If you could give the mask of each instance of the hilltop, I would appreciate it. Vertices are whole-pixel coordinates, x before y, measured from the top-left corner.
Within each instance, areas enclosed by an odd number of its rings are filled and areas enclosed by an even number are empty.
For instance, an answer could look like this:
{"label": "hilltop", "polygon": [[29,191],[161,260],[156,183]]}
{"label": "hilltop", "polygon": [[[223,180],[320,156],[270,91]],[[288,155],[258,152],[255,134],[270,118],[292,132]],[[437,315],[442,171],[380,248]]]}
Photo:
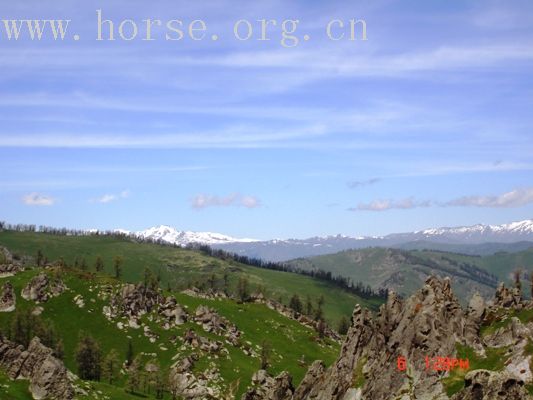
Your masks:
{"label": "hilltop", "polygon": [[491,297],[499,281],[510,282],[514,271],[521,268],[526,278],[533,267],[533,249],[515,253],[500,252],[493,255],[480,257],[446,252],[425,250],[415,251],[408,251],[397,249],[375,248],[356,250],[349,250],[333,254],[293,260],[288,264],[305,270],[322,270],[367,284],[374,288],[385,287],[392,289],[404,296],[412,294],[431,275],[450,276],[454,290],[464,305],[473,292],[478,291],[486,298]]}

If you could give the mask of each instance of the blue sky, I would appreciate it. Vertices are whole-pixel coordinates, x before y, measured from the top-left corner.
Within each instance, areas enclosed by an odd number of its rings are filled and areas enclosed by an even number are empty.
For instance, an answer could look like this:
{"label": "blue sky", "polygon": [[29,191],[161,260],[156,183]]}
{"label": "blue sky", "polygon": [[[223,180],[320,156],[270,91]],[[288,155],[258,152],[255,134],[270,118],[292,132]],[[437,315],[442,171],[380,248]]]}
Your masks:
{"label": "blue sky", "polygon": [[[269,238],[305,237],[330,234],[373,235],[415,230],[429,227],[509,222],[533,217],[533,3],[526,1],[423,2],[419,1],[246,2],[224,0],[199,2],[165,1],[26,1],[1,5],[0,19],[70,18],[69,37],[76,33],[81,40],[8,41],[4,31],[0,36],[0,219],[12,222],[99,229],[120,228],[136,230],[159,224],[173,225],[179,229],[216,231],[240,237]],[[209,37],[216,32],[219,41],[165,41],[163,28],[154,30],[157,41],[96,41],[96,9],[113,21],[155,19],[206,20]],[[238,41],[232,37],[233,25],[238,19],[262,19],[300,19],[297,34],[311,36],[293,49],[280,45],[280,31],[271,31],[271,41]],[[331,19],[366,19],[368,41],[328,41],[323,31]]]}

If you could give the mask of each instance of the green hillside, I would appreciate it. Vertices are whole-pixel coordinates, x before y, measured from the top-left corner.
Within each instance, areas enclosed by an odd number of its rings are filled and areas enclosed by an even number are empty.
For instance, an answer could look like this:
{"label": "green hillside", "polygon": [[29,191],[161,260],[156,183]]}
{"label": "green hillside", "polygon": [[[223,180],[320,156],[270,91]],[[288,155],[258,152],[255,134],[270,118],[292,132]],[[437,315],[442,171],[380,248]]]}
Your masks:
{"label": "green hillside", "polygon": [[[144,364],[156,359],[165,373],[176,360],[191,354],[191,350],[182,346],[182,337],[189,328],[211,340],[225,341],[223,337],[203,331],[198,324],[191,322],[165,331],[146,314],[141,321],[160,337],[153,343],[143,333],[143,329],[119,329],[116,323],[106,319],[102,311],[104,306],[109,305],[109,300],[101,298],[102,289],[121,285],[118,281],[102,274],[83,273],[79,270],[67,268],[46,272],[49,276],[60,277],[67,287],[67,291],[39,305],[44,309],[39,317],[55,326],[56,340],[61,339],[64,345],[64,363],[71,371],[78,372],[75,356],[80,332],[88,333],[100,344],[103,356],[113,349],[119,353],[121,363],[125,360],[129,338],[136,355],[146,354],[140,358]],[[194,368],[194,373],[201,374],[214,367],[219,371],[221,378],[220,386],[225,392],[233,383],[238,386],[237,395],[241,394],[250,383],[251,376],[260,368],[259,358],[248,355],[243,351],[246,347],[258,352],[266,341],[272,349],[269,372],[276,374],[284,370],[290,371],[297,383],[301,380],[309,364],[319,358],[330,364],[338,354],[339,344],[329,339],[318,340],[317,332],[283,316],[262,304],[239,304],[232,300],[211,300],[192,297],[179,293],[172,293],[177,301],[191,313],[200,305],[207,305],[236,325],[242,333],[241,340],[247,345],[239,348],[226,343],[224,347],[228,350],[228,356],[199,353],[200,357]],[[0,285],[10,282],[14,287],[17,298],[17,312],[36,310],[36,303],[22,299],[20,292],[32,278],[43,270],[33,267],[14,276],[0,279]],[[129,395],[124,389],[127,377],[123,376],[113,385],[107,385],[103,382],[82,383],[115,399],[139,398]],[[27,393],[27,383],[18,382],[0,387],[0,398],[24,398],[21,393]],[[0,328],[7,335],[14,329],[13,320],[16,312],[0,313]],[[76,303],[75,296],[82,296],[86,305],[79,307]],[[0,384],[8,381],[0,375]],[[153,397],[143,392],[143,397]],[[278,334],[283,329],[283,335]]]}
{"label": "green hillside", "polygon": [[148,268],[161,277],[161,287],[181,290],[192,284],[198,286],[206,283],[213,273],[218,282],[222,282],[224,273],[227,273],[230,287],[235,288],[240,277],[245,277],[250,283],[250,290],[264,289],[268,297],[282,300],[286,305],[295,293],[304,301],[309,296],[314,303],[323,295],[325,302],[323,308],[326,320],[334,327],[342,316],[350,316],[356,303],[377,310],[380,300],[365,300],[351,293],[341,290],[327,282],[292,273],[263,269],[206,256],[194,250],[142,243],[136,243],[126,239],[103,236],[64,236],[27,232],[1,231],[0,236],[0,244],[19,256],[31,256],[30,262],[34,262],[39,249],[50,262],[63,258],[66,264],[74,265],[77,258],[79,264],[84,258],[90,270],[94,270],[95,260],[99,256],[103,259],[106,273],[113,274],[113,258],[118,255],[124,259],[122,279],[128,282],[138,282],[143,278],[144,270]]}
{"label": "green hillside", "polygon": [[360,281],[374,288],[385,287],[393,288],[402,295],[409,295],[422,285],[426,277],[431,274],[451,277],[454,291],[464,303],[475,290],[486,296],[492,296],[495,287],[499,281],[509,281],[514,270],[521,267],[524,271],[533,269],[533,249],[515,253],[506,253],[502,252],[489,256],[471,256],[445,252],[419,250],[407,251],[395,249],[377,248],[344,251],[339,253],[294,260],[289,263],[293,266],[307,270],[319,269],[350,278],[355,282]]}

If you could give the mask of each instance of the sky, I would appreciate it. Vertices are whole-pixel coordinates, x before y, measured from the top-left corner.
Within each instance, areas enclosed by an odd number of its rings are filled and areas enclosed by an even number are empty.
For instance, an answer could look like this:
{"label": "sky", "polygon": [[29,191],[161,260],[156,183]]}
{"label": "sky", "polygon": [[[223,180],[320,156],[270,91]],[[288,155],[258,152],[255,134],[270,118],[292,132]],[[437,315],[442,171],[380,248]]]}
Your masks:
{"label": "sky", "polygon": [[[374,0],[327,1],[200,1],[47,1],[4,2],[0,8],[0,220],[58,227],[138,230],[165,223],[182,230],[219,232],[237,237],[270,238],[303,238],[318,235],[379,235],[434,227],[504,223],[533,218],[533,4],[529,1],[479,1],[445,2]],[[54,40],[50,34],[37,42],[23,30],[19,40],[8,40],[5,19],[71,19],[65,40]],[[130,41],[119,38],[118,25],[128,18],[137,25],[138,35]],[[232,30],[238,20],[249,20],[252,31],[249,40],[238,40]],[[300,41],[282,40],[282,20],[299,20],[295,34]],[[109,41],[109,25],[102,25],[102,40],[97,40],[97,12],[114,23],[115,41]],[[187,25],[198,18],[206,22],[206,32],[194,31],[195,41],[188,36]],[[178,34],[165,28],[167,20],[182,20],[185,37],[177,41]],[[355,40],[349,40],[349,19],[366,21],[366,40],[362,40],[362,24],[356,25]],[[161,20],[148,42],[143,19]],[[275,28],[271,24],[261,40],[261,19],[277,21]],[[123,25],[124,37],[132,38],[132,24]],[[325,27],[334,20],[331,33],[336,40],[328,39]],[[239,34],[244,37],[246,25],[241,22]]]}

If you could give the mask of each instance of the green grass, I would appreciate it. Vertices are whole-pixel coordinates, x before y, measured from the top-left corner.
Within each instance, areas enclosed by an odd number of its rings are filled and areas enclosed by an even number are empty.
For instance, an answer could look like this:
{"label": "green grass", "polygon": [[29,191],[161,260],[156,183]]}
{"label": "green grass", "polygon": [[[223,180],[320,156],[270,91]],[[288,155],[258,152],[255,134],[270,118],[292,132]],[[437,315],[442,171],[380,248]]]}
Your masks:
{"label": "green grass", "polygon": [[494,371],[500,371],[504,369],[505,355],[508,348],[486,348],[486,357],[481,357],[476,354],[473,348],[460,344],[456,344],[457,358],[469,360],[469,370],[457,368],[450,371],[449,376],[443,379],[442,382],[448,395],[451,396],[461,390],[464,386],[464,377],[468,371],[478,369],[484,369]]}
{"label": "green grass", "polygon": [[21,380],[11,381],[4,372],[0,371],[0,399],[5,400],[33,400],[33,399],[28,389],[29,382],[25,380]]}
{"label": "green grass", "polygon": [[[165,331],[154,322],[150,322],[146,314],[141,320],[160,336],[156,343],[151,343],[142,333],[142,329],[130,329],[126,332],[119,330],[114,322],[108,321],[102,313],[102,307],[109,303],[97,297],[97,287],[104,284],[117,285],[117,281],[102,274],[94,276],[77,270],[67,269],[62,274],[62,278],[69,290],[41,305],[44,309],[41,317],[52,321],[64,343],[65,355],[64,361],[67,368],[76,373],[75,353],[80,331],[87,332],[99,342],[103,354],[107,354],[111,349],[117,350],[123,362],[127,351],[128,336],[132,341],[135,353],[154,353],[163,370],[167,371],[174,362],[173,357],[178,353],[180,358],[190,354],[192,350],[181,351],[181,339],[176,345],[172,345],[170,340],[173,335],[181,338],[186,330],[190,328],[202,335],[214,340],[225,341],[222,337],[206,333],[197,324],[190,322],[170,330]],[[242,343],[250,342],[253,349],[258,353],[261,342],[268,341],[273,348],[269,371],[273,376],[285,370],[291,373],[295,384],[299,383],[307,370],[307,366],[317,359],[321,359],[329,366],[336,358],[339,351],[339,344],[331,341],[318,341],[316,332],[289,319],[261,304],[238,304],[231,300],[210,300],[200,299],[177,293],[175,299],[192,313],[201,304],[211,307],[235,324],[242,333]],[[260,367],[259,359],[248,356],[241,349],[225,344],[229,352],[229,358],[204,355],[195,367],[195,371],[202,372],[213,362],[218,367],[226,385],[236,381],[240,382],[237,394],[239,398],[251,381],[251,377]],[[30,269],[11,277],[0,279],[0,284],[7,281],[12,283],[17,294],[17,309],[33,309],[36,304],[23,299],[18,295],[27,282],[40,271],[36,269]],[[121,377],[115,386],[93,383],[97,388],[115,399],[138,398],[124,392],[125,377]],[[9,327],[13,313],[0,313],[0,326]],[[79,294],[83,296],[85,307],[79,308],[72,299]],[[10,391],[29,387],[27,383],[9,388]],[[306,366],[300,366],[301,357],[305,358]],[[143,357],[143,362],[149,361],[153,356]],[[168,350],[160,349],[159,344],[163,344]]]}
{"label": "green grass", "polygon": [[481,326],[480,332],[482,337],[492,334],[501,328],[509,325],[512,317],[517,317],[522,323],[526,324],[533,321],[533,310],[529,309],[525,309],[518,311],[514,309],[502,309],[497,310],[494,314],[487,316],[485,324]]}
{"label": "green grass", "polygon": [[204,282],[209,275],[214,273],[221,282],[224,271],[229,273],[231,287],[235,287],[239,277],[246,277],[250,282],[252,289],[264,287],[268,296],[277,299],[281,297],[286,304],[292,295],[298,294],[303,302],[308,295],[314,302],[323,295],[326,303],[323,308],[325,317],[331,326],[335,326],[342,316],[350,316],[356,304],[376,310],[382,302],[378,300],[366,300],[342,290],[327,282],[292,273],[262,269],[206,256],[199,252],[187,249],[133,242],[129,240],[102,236],[59,236],[39,233],[4,231],[0,233],[0,245],[7,247],[13,254],[33,256],[40,250],[49,261],[58,260],[62,257],[68,265],[73,265],[76,259],[85,258],[90,269],[94,271],[94,264],[97,256],[102,256],[107,274],[113,274],[112,267],[114,256],[121,256],[124,260],[122,279],[129,282],[139,282],[142,278],[146,266],[161,277],[162,286],[185,288],[189,283]]}

